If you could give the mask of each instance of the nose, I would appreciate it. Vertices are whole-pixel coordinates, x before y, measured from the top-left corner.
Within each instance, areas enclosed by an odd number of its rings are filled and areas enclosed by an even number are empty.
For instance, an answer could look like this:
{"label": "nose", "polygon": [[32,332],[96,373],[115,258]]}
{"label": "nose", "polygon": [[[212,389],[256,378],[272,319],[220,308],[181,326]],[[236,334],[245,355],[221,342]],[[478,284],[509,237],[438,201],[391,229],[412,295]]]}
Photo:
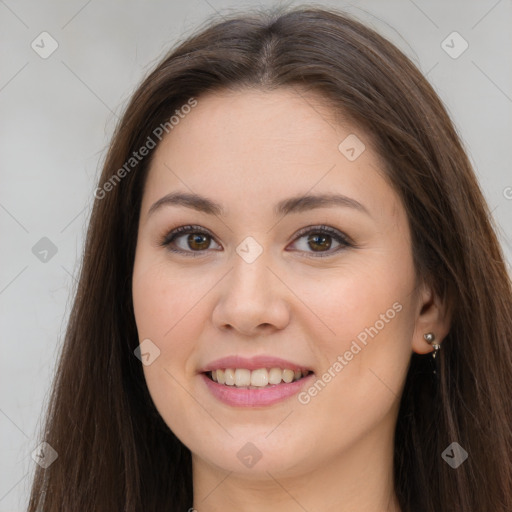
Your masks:
{"label": "nose", "polygon": [[288,299],[290,292],[274,270],[270,268],[268,260],[262,255],[250,264],[237,255],[234,258],[234,266],[221,283],[217,302],[214,309],[212,319],[215,326],[222,330],[234,330],[243,335],[249,336],[260,335],[273,332],[284,328],[288,325],[290,317],[290,303]]}

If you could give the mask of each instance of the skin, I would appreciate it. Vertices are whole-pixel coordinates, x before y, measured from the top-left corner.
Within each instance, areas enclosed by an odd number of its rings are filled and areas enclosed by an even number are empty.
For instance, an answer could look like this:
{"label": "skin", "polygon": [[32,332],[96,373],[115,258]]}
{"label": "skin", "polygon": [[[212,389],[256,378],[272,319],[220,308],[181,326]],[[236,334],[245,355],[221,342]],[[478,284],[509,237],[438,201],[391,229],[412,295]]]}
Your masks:
{"label": "skin", "polygon": [[[167,425],[193,453],[194,506],[199,512],[234,510],[371,512],[399,510],[392,484],[393,438],[400,398],[411,354],[432,352],[422,335],[433,331],[440,342],[450,327],[442,305],[427,284],[417,284],[407,217],[399,198],[382,174],[382,165],[364,133],[351,126],[334,121],[321,97],[288,89],[267,92],[249,89],[201,95],[196,106],[156,147],[143,195],[133,276],[133,300],[140,341],[149,337],[161,353],[143,372],[154,403]],[[321,377],[349,348],[359,334],[380,319],[397,302],[402,308],[306,405],[294,396],[274,405],[255,408],[233,407],[220,402],[208,391],[198,370],[219,357],[239,354],[248,357],[267,354],[305,365]],[[369,213],[345,206],[331,206],[276,217],[272,209],[276,202],[292,196],[334,192],[343,194],[361,203]],[[148,214],[150,207],[163,196],[174,191],[199,193],[222,204],[226,213],[219,217],[176,205],[166,205]],[[174,248],[202,254],[196,258],[171,252],[159,243],[174,227],[196,224],[213,234],[195,245],[183,234],[172,243]],[[302,227],[327,225],[347,235],[356,245],[337,251],[340,245],[334,238],[308,243],[308,235],[295,236]],[[337,149],[341,141],[354,132],[367,148],[355,161],[350,161]],[[248,235],[254,238],[264,251],[253,263],[247,263],[235,250]],[[236,453],[249,441],[261,452],[261,459],[250,468],[241,463]]]}

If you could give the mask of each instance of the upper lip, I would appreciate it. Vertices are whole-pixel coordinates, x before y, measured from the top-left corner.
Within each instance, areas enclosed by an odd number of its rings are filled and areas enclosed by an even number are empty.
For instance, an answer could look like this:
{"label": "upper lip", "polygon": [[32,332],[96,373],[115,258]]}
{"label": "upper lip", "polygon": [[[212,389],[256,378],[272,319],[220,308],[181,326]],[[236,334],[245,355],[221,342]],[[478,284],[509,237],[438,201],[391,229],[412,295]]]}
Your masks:
{"label": "upper lip", "polygon": [[243,369],[254,370],[262,368],[276,368],[296,370],[305,370],[312,371],[307,366],[296,363],[272,356],[268,355],[260,355],[249,358],[247,358],[240,356],[230,356],[218,359],[209,363],[198,371],[202,373],[214,370],[230,368],[236,369],[238,368]]}

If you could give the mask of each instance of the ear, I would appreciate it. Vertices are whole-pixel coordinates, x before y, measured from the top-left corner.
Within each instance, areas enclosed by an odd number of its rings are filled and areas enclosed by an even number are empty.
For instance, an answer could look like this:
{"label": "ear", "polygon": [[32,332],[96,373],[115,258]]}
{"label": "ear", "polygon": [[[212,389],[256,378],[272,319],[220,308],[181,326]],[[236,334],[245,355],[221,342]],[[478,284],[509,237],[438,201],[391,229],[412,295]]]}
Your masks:
{"label": "ear", "polygon": [[449,332],[451,323],[451,314],[446,301],[441,299],[434,291],[432,287],[422,283],[418,291],[417,297],[418,297],[414,332],[412,340],[412,347],[413,351],[419,354],[424,354],[434,351],[433,347],[424,339],[424,335],[428,333],[434,333],[436,342],[440,344]]}

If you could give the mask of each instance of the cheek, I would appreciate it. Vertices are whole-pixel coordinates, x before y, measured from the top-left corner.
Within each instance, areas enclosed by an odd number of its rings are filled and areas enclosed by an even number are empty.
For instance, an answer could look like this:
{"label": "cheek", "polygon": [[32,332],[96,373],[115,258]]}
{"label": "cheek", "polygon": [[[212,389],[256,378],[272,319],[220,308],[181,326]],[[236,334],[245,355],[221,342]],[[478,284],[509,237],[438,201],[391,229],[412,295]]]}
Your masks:
{"label": "cheek", "polygon": [[[348,442],[352,444],[383,425],[391,432],[411,354],[412,325],[410,320],[412,309],[403,296],[395,303],[389,302],[387,294],[378,297],[374,296],[373,308],[355,309],[339,309],[338,320],[334,327],[339,336],[324,339],[323,344],[316,347],[324,363],[322,370],[315,381],[299,395],[300,411],[308,420],[311,430],[322,436],[326,445],[334,448]],[[388,322],[381,320],[380,313]],[[298,420],[301,416],[297,414],[294,419]]]}
{"label": "cheek", "polygon": [[200,291],[185,273],[171,270],[165,261],[157,261],[147,256],[142,251],[135,261],[132,284],[133,303],[136,322],[140,337],[153,337],[166,345],[172,341],[172,335],[181,325],[180,319],[184,318],[191,309],[193,304],[198,299]]}
{"label": "cheek", "polygon": [[414,326],[414,310],[411,293],[414,280],[412,259],[404,258],[404,250],[400,254],[389,251],[376,257],[374,253],[371,258],[340,272],[340,277],[324,283],[323,292],[317,287],[309,296],[311,306],[333,332],[321,338],[313,337],[315,344],[313,348],[324,365],[319,379],[328,383],[324,387],[321,381],[303,400],[317,401],[317,405],[337,412],[346,421],[356,413],[359,420],[366,416],[368,425],[372,423],[371,417],[384,415],[398,398],[407,370],[412,350],[411,343]]}
{"label": "cheek", "polygon": [[200,309],[201,303],[197,304],[201,291],[195,288],[184,278],[170,273],[161,262],[145,262],[141,257],[135,261],[132,287],[134,311],[138,333],[140,341],[149,338],[158,348],[159,354],[151,364],[143,366],[144,377],[151,397],[156,408],[168,426],[175,432],[187,432],[188,427],[185,415],[173,412],[187,410],[190,406],[190,396],[185,389],[187,380],[193,371],[191,355],[195,349],[194,340],[198,340],[201,323],[193,320],[201,314]]}
{"label": "cheek", "polygon": [[167,284],[165,279],[158,272],[151,276],[146,274],[143,280],[134,280],[134,308],[139,340],[148,338],[158,347],[159,355],[151,365],[144,366],[144,371],[149,390],[155,400],[155,395],[163,391],[165,400],[175,401],[170,393],[179,390],[178,382],[184,382],[189,379],[195,374],[194,353],[197,349],[197,344],[196,340],[200,339],[203,322],[196,320],[206,313],[201,311],[202,304],[198,299],[197,294],[191,295],[181,290],[181,286]]}
{"label": "cheek", "polygon": [[[414,278],[413,263],[404,258],[394,258],[392,254],[373,256],[362,258],[356,264],[337,269],[324,279],[313,276],[309,279],[300,278],[296,281],[295,290],[298,296],[303,297],[305,302],[329,330],[321,329],[327,333],[323,337],[329,349],[337,351],[346,347],[346,343],[357,338],[364,343],[365,339],[371,339],[369,331],[374,334],[376,328],[383,345],[385,339],[397,336],[396,330],[404,327],[403,318],[409,316],[405,309],[410,300]],[[318,335],[310,338],[320,342]]]}
{"label": "cheek", "polygon": [[152,261],[141,252],[135,261],[132,284],[133,305],[139,340],[150,339],[160,351],[158,356],[151,365],[145,365],[144,370],[150,389],[158,384],[158,378],[166,382],[169,378],[168,371],[174,374],[183,364],[194,344],[187,341],[194,339],[194,323],[189,321],[191,310],[189,303],[192,298],[187,296],[189,287],[185,287],[183,281],[168,271],[162,263]]}

